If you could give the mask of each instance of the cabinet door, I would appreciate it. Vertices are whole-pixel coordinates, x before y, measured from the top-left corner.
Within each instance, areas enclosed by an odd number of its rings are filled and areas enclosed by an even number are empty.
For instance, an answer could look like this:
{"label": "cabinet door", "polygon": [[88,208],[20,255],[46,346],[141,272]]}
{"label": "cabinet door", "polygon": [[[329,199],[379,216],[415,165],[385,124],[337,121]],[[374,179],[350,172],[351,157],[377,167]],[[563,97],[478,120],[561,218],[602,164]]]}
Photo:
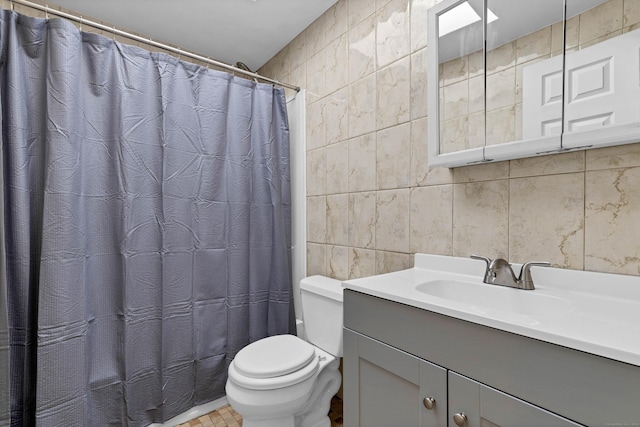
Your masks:
{"label": "cabinet door", "polygon": [[[446,427],[446,380],[446,370],[382,343],[345,329],[344,336],[344,422],[345,427],[409,426],[432,427]],[[432,409],[428,409],[423,402],[425,398],[433,399],[433,404],[428,404]]]}
{"label": "cabinet door", "polygon": [[[449,411],[449,426],[472,427],[557,427],[580,426],[580,425],[535,406],[453,372],[449,371],[448,375]],[[466,419],[462,420],[462,413]]]}

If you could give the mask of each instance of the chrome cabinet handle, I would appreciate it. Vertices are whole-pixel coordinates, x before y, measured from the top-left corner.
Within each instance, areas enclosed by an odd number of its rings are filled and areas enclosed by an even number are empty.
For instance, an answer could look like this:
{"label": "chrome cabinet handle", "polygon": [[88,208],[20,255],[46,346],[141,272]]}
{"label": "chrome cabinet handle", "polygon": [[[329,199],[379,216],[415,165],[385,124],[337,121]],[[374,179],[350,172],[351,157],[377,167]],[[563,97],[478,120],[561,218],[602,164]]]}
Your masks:
{"label": "chrome cabinet handle", "polygon": [[423,404],[426,409],[431,410],[433,409],[436,403],[436,400],[432,397],[425,397],[423,400]]}
{"label": "chrome cabinet handle", "polygon": [[465,413],[464,412],[460,412],[453,415],[453,419],[456,425],[460,427],[463,427],[466,423],[468,419]]}

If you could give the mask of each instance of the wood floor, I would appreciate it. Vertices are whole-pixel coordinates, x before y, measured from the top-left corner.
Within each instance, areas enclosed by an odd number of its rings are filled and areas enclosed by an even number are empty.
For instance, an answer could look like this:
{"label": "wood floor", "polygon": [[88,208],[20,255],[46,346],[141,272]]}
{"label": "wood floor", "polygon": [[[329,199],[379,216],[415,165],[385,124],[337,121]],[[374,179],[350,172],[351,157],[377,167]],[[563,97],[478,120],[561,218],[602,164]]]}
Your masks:
{"label": "wood floor", "polygon": [[[229,405],[227,405],[215,411],[192,420],[186,423],[181,424],[177,427],[238,427],[242,426],[242,417]],[[331,420],[331,427],[340,427],[343,425],[342,410],[342,400],[336,396],[332,400],[329,416]]]}

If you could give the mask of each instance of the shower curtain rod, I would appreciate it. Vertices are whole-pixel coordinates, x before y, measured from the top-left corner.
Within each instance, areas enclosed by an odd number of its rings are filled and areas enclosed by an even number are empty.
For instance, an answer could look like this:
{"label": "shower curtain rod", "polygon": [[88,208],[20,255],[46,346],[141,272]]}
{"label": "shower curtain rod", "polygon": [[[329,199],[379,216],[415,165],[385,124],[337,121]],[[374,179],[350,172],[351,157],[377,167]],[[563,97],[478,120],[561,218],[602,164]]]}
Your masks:
{"label": "shower curtain rod", "polygon": [[249,71],[221,62],[187,51],[154,41],[152,39],[143,37],[124,31],[93,21],[85,19],[81,16],[78,16],[50,8],[46,4],[45,6],[25,0],[9,0],[11,5],[15,3],[30,7],[51,14],[58,16],[93,27],[101,29],[117,35],[125,37],[163,49],[170,51],[176,54],[188,57],[219,67],[248,76],[272,83],[272,84],[291,89],[299,93],[300,87],[285,83],[266,77],[254,72]]}

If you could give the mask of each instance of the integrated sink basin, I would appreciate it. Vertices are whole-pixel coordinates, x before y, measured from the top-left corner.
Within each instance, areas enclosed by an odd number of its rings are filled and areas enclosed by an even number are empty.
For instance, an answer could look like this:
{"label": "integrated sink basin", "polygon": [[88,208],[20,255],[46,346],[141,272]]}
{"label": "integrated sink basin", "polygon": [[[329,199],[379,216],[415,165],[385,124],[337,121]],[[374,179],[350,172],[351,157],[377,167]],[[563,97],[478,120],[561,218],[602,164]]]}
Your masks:
{"label": "integrated sink basin", "polygon": [[[640,314],[640,276],[633,276],[591,272],[548,267],[532,267],[531,274],[535,283],[535,290],[526,290],[483,283],[486,264],[479,260],[423,254],[416,254],[413,268],[391,273],[342,282],[345,288],[441,314],[575,349],[640,366]],[[517,273],[521,267],[514,264],[513,269]]]}
{"label": "integrated sink basin", "polygon": [[481,314],[494,317],[509,317],[512,321],[534,325],[540,322],[569,315],[572,308],[571,302],[567,299],[533,291],[523,290],[501,286],[455,280],[447,280],[441,279],[420,283],[415,287],[416,291],[444,301],[448,301],[454,304],[466,305],[468,310]]}

